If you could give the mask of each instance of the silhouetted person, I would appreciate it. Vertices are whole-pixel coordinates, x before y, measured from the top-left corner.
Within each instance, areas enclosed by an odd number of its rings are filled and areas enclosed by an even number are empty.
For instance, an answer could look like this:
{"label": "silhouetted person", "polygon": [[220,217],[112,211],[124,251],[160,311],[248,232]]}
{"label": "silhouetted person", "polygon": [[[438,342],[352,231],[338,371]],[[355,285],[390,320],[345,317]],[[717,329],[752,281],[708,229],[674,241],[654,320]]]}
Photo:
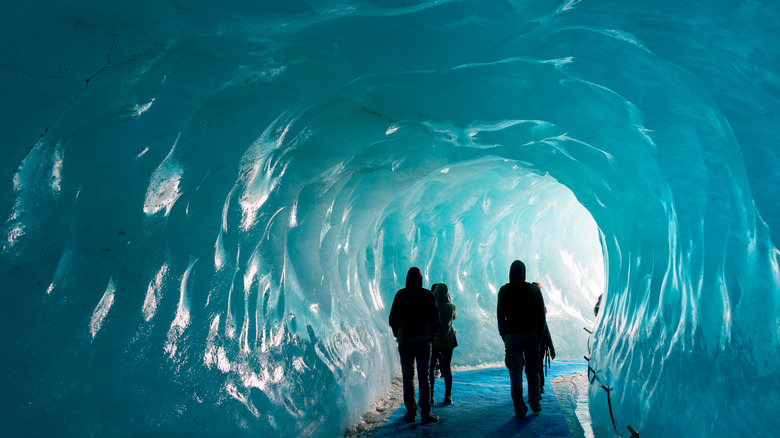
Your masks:
{"label": "silhouetted person", "polygon": [[546,320],[543,300],[539,287],[525,282],[526,270],[525,266],[520,260],[515,260],[510,267],[509,282],[501,287],[498,293],[497,308],[498,329],[505,345],[505,362],[509,371],[512,397],[516,416],[521,420],[528,413],[523,398],[522,376],[524,364],[528,387],[528,403],[534,412],[541,412],[539,377],[539,349]]}
{"label": "silhouetted person", "polygon": [[[544,385],[545,381],[544,377],[545,357],[549,356],[552,361],[556,356],[555,351],[547,323],[545,321],[544,332],[542,336],[539,353],[540,363],[539,372],[540,392],[545,393]],[[537,282],[531,283],[535,285],[541,290],[541,285]],[[545,316],[546,314],[546,306],[545,308]]]}
{"label": "silhouetted person", "polygon": [[456,307],[452,302],[449,294],[447,285],[443,283],[438,283],[433,286],[433,294],[436,299],[440,319],[440,323],[437,335],[432,344],[432,356],[429,373],[431,392],[431,404],[434,404],[434,382],[435,380],[434,373],[438,361],[445,384],[444,405],[452,404],[451,392],[452,386],[452,381],[451,362],[454,348],[458,346],[455,330],[452,325],[453,320],[457,319]]}
{"label": "silhouetted person", "polygon": [[434,296],[430,291],[422,287],[422,276],[418,268],[412,267],[408,272],[406,279],[406,287],[397,292],[394,299],[389,317],[389,323],[397,340],[402,370],[404,403],[407,411],[403,418],[409,422],[414,422],[416,418],[417,405],[414,398],[414,388],[415,360],[418,368],[419,405],[421,412],[421,423],[426,424],[439,421],[438,416],[431,414],[429,377],[428,372],[431,353],[431,342],[440,323],[439,314]]}

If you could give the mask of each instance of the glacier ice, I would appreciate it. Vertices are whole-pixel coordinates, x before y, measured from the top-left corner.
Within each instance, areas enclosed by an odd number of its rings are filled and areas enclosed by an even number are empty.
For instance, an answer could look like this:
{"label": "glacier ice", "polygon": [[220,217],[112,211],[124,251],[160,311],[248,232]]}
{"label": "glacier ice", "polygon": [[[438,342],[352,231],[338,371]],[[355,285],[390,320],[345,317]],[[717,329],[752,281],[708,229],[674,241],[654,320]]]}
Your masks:
{"label": "glacier ice", "polygon": [[[1,231],[3,429],[13,436],[263,435],[337,436],[379,396],[397,369],[397,355],[387,322],[387,304],[412,264],[422,268],[426,283],[447,282],[459,311],[457,366],[501,361],[494,317],[496,291],[507,279],[509,262],[523,258],[545,293],[551,330],[560,356],[576,358],[588,353],[599,381],[590,386],[590,409],[595,426],[612,429],[606,387],[620,434],[630,425],[642,435],[720,436],[771,435],[780,425],[773,409],[780,404],[780,271],[775,236],[780,225],[777,117],[780,113],[780,8],[758,0],[687,5],[669,1],[428,1],[422,0],[101,2],[82,0],[70,2],[32,1],[5,5],[0,21],[0,87],[5,177],[0,196],[6,211]],[[592,305],[602,291],[606,296],[597,320]],[[596,327],[592,339],[581,327]]]}

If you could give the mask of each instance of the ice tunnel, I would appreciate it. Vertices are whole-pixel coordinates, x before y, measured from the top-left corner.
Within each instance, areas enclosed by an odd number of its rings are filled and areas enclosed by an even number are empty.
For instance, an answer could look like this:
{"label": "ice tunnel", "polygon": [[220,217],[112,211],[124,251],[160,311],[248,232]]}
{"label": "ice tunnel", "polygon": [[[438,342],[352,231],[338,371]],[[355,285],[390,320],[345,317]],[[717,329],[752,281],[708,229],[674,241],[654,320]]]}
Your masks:
{"label": "ice tunnel", "polygon": [[[397,351],[387,321],[390,303],[411,265],[422,268],[425,283],[447,282],[459,311],[456,366],[502,361],[502,346],[495,327],[496,290],[507,281],[511,260],[525,260],[531,277],[541,282],[560,356],[578,358],[587,353],[600,382],[589,389],[593,423],[610,423],[606,387],[620,431],[630,424],[642,436],[772,436],[780,427],[775,410],[780,404],[780,270],[778,260],[780,157],[780,7],[769,1],[716,2],[368,0],[55,2],[37,0],[5,4],[0,17],[0,72],[4,217],[0,258],[2,281],[2,421],[9,436],[338,436],[380,396],[398,369]],[[603,309],[595,319],[592,305],[603,292]]]}

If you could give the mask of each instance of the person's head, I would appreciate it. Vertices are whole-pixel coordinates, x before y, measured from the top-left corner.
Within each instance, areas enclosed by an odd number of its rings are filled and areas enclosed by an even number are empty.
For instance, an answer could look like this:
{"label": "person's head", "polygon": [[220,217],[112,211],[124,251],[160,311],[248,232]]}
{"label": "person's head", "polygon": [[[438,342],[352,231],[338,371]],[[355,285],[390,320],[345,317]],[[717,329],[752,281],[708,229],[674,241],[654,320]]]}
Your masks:
{"label": "person's head", "polygon": [[406,288],[414,288],[418,289],[422,288],[422,276],[420,271],[418,267],[413,267],[408,270],[406,281]]}
{"label": "person's head", "polygon": [[433,292],[434,296],[435,296],[437,301],[442,302],[449,302],[450,298],[447,285],[443,283],[437,283]]}
{"label": "person's head", "polygon": [[511,265],[510,269],[509,276],[510,283],[520,282],[524,282],[526,278],[526,268],[523,262],[519,260],[515,260]]}

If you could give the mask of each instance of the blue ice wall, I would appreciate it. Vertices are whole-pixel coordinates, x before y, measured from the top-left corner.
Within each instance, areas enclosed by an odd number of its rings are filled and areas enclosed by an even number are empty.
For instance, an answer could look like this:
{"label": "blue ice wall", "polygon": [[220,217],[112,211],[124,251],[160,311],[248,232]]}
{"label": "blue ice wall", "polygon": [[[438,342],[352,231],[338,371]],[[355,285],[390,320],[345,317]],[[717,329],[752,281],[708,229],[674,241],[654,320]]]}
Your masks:
{"label": "blue ice wall", "polygon": [[[552,332],[561,356],[581,357],[589,341],[581,326],[596,326],[590,362],[609,394],[620,433],[630,425],[643,436],[770,436],[780,425],[774,410],[779,405],[780,273],[777,248],[780,87],[780,12],[776,3],[753,1],[685,5],[680,2],[588,1],[355,1],[166,2],[28,1],[5,5],[0,18],[0,75],[4,217],[0,267],[2,279],[0,403],[5,432],[13,436],[337,436],[381,394],[397,368],[397,352],[386,322],[389,303],[411,265],[422,267],[426,283],[447,282],[459,311],[457,365],[471,365],[503,359],[494,319],[496,291],[507,279],[510,261],[522,258],[545,293]],[[597,426],[612,428],[604,389],[591,386],[591,412]],[[594,321],[591,305],[606,290],[602,313]]]}

